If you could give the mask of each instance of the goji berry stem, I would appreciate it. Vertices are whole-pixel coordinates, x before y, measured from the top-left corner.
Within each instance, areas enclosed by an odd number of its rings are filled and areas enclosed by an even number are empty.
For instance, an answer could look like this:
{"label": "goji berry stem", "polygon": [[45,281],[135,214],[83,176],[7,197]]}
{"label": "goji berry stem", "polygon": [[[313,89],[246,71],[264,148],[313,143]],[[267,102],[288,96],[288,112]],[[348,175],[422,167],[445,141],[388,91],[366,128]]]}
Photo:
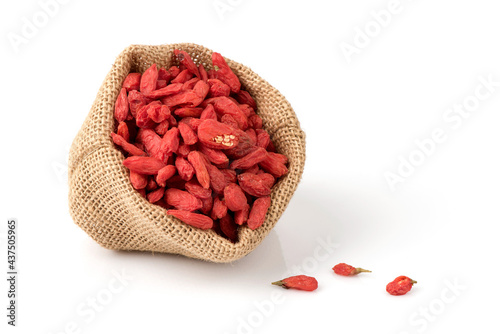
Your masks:
{"label": "goji berry stem", "polygon": [[286,286],[284,281],[283,280],[279,280],[281,281],[272,282],[273,285],[277,285],[283,287],[283,288],[288,289],[288,287]]}
{"label": "goji berry stem", "polygon": [[369,272],[371,273],[372,271],[361,268],[356,268],[356,274],[358,274],[362,272]]}
{"label": "goji berry stem", "polygon": [[411,279],[411,283],[414,284],[418,283],[417,282],[417,281]]}

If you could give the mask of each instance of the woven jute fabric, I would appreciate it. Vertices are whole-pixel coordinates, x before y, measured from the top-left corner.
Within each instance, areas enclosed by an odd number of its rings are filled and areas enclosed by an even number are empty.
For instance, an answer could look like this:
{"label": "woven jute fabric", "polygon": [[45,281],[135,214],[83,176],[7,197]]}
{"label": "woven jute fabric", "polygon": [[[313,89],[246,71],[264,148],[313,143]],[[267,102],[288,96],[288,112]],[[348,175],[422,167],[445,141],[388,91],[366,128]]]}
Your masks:
{"label": "woven jute fabric", "polygon": [[243,86],[257,102],[258,112],[278,151],[289,158],[289,173],[274,186],[271,196],[272,201],[263,225],[254,231],[244,226],[239,229],[239,241],[234,244],[210,230],[202,230],[192,227],[169,215],[162,207],[151,204],[134,189],[129,181],[128,171],[123,165],[124,156],[113,144],[109,133],[115,131],[114,105],[125,77],[131,72],[143,72],[153,63],[166,68],[178,64],[173,53],[175,48],[188,52],[197,64],[201,63],[210,70],[212,50],[199,45],[184,43],[157,46],[133,45],[125,49],[117,58],[101,87],[89,113],[71,146],[69,158],[69,203],[70,213],[75,223],[99,244],[104,247],[116,250],[132,250],[179,254],[189,257],[219,263],[232,262],[245,256],[259,245],[275,225],[286,208],[301,178],[305,161],[305,135],[291,106],[281,93],[247,67],[227,58],[228,64],[239,78]]}

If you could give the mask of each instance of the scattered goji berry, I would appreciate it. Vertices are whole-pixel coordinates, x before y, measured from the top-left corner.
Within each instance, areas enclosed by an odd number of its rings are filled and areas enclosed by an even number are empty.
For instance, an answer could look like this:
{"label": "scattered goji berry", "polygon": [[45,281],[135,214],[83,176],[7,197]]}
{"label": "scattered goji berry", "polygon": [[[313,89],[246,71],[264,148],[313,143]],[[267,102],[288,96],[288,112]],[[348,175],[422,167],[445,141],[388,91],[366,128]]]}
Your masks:
{"label": "scattered goji berry", "polygon": [[308,291],[313,291],[318,288],[318,284],[317,280],[313,277],[308,276],[304,275],[296,275],[298,276],[293,276],[271,283],[274,285],[280,286],[286,289],[294,289]]}
{"label": "scattered goji berry", "polygon": [[350,265],[344,263],[340,263],[336,265],[331,269],[336,273],[336,274],[344,276],[351,276],[356,275],[362,272],[370,272],[372,271],[360,268],[356,268]]}
{"label": "scattered goji berry", "polygon": [[406,276],[400,276],[395,279],[395,280],[386,285],[386,290],[389,294],[397,296],[399,295],[403,295],[410,291],[411,290],[413,285],[417,283],[417,281],[413,280]]}

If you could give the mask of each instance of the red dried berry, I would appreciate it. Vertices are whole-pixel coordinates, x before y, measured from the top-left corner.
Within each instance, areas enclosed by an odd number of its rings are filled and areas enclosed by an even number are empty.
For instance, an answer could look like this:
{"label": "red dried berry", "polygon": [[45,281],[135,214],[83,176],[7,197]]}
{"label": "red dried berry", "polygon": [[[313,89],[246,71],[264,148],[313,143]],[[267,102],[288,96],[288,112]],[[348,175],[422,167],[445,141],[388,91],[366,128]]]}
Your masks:
{"label": "red dried berry", "polygon": [[207,119],[202,122],[199,126],[197,131],[200,142],[210,148],[217,149],[228,149],[236,147],[238,144],[238,137],[235,130],[231,127],[225,124],[215,121],[216,120]]}
{"label": "red dried berry", "polygon": [[350,265],[344,263],[340,263],[336,265],[331,269],[336,273],[336,274],[344,276],[351,276],[356,275],[362,272],[371,272],[370,270],[366,270],[361,268],[356,268]]}
{"label": "red dried berry", "polygon": [[273,285],[277,285],[282,287],[286,289],[294,289],[308,291],[313,291],[318,288],[318,284],[317,280],[313,277],[308,276],[304,275],[297,275],[280,280],[272,283]]}
{"label": "red dried berry", "polygon": [[400,276],[395,279],[395,280],[386,285],[386,290],[389,294],[397,296],[399,295],[403,295],[410,291],[412,288],[413,284],[415,284],[418,282],[413,280],[406,276]]}
{"label": "red dried berry", "polygon": [[126,158],[123,162],[123,165],[129,169],[138,173],[148,175],[153,175],[157,174],[159,170],[166,166],[162,161],[152,157],[136,156]]}
{"label": "red dried berry", "polygon": [[253,230],[254,230],[261,226],[264,222],[267,211],[270,206],[271,202],[270,196],[264,196],[266,197],[261,197],[255,200],[252,206],[247,223],[248,227]]}
{"label": "red dried berry", "polygon": [[155,90],[158,78],[158,72],[156,64],[153,64],[145,71],[141,78],[140,85],[140,91],[145,94],[146,94]]}
{"label": "red dried berry", "polygon": [[167,214],[172,215],[187,224],[201,229],[209,229],[213,227],[213,220],[209,217],[205,215],[201,214],[193,213],[188,211],[182,210],[167,210]]}
{"label": "red dried berry", "polygon": [[122,88],[117,98],[115,105],[115,109],[114,113],[115,119],[119,122],[125,121],[126,120],[129,113],[129,106],[127,96],[127,90],[124,88]]}
{"label": "red dried berry", "polygon": [[203,205],[200,199],[197,198],[188,192],[182,190],[170,188],[165,191],[165,199],[166,203],[180,210],[190,211],[194,211],[200,209]]}

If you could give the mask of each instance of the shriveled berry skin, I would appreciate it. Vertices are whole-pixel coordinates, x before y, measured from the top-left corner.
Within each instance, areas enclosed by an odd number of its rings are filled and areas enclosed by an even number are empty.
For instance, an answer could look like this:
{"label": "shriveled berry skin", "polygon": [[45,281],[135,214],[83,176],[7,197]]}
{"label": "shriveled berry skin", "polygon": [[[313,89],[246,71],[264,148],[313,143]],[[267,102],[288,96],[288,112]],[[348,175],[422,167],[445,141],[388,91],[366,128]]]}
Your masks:
{"label": "shriveled berry skin", "polygon": [[386,285],[386,291],[390,294],[395,296],[404,295],[409,292],[412,288],[413,284],[416,284],[417,282],[413,280],[406,276],[399,276],[393,281]]}
{"label": "shriveled berry skin", "polygon": [[356,268],[352,266],[345,263],[339,263],[332,268],[335,273],[339,275],[346,276],[351,276],[356,275],[362,272],[371,272],[371,271],[360,268]]}
{"label": "shriveled berry skin", "polygon": [[286,289],[293,289],[307,291],[313,291],[318,288],[318,284],[317,280],[313,277],[308,276],[304,275],[298,275],[296,276],[289,277],[273,283],[271,284],[280,286]]}

